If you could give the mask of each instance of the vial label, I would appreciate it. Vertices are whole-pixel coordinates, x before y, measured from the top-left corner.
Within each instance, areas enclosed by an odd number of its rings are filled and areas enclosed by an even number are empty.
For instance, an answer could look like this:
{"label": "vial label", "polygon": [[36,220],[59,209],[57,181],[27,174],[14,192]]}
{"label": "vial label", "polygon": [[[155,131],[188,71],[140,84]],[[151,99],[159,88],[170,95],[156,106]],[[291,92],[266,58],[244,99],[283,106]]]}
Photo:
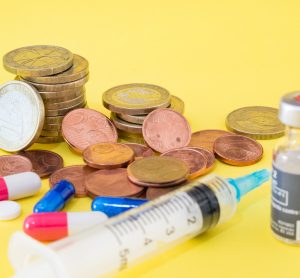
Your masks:
{"label": "vial label", "polygon": [[288,173],[282,171],[277,168],[273,164],[272,183],[272,198],[271,221],[272,229],[274,233],[278,235],[287,239],[300,241],[300,201],[299,203],[300,195],[300,175]]}

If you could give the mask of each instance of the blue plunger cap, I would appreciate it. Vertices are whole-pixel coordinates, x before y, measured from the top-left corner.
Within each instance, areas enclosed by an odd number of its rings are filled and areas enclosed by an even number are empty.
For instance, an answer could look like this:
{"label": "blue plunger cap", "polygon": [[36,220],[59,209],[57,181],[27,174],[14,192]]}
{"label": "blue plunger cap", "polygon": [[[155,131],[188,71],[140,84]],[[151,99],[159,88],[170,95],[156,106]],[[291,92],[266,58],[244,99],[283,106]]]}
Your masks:
{"label": "blue plunger cap", "polygon": [[266,169],[263,169],[252,173],[235,179],[229,178],[227,178],[227,181],[235,188],[236,192],[236,198],[239,202],[241,197],[245,195],[249,192],[258,187],[269,180],[270,176],[270,171]]}

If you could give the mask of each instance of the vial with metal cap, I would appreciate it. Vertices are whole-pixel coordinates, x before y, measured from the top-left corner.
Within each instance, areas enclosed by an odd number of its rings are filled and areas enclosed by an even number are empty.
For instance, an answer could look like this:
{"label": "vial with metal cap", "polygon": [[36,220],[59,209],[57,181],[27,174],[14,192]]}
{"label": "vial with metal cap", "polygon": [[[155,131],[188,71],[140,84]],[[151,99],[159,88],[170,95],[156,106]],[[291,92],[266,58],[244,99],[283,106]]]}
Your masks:
{"label": "vial with metal cap", "polygon": [[277,239],[290,244],[300,244],[300,166],[300,91],[290,93],[283,96],[280,103],[279,116],[280,121],[287,126],[286,135],[282,142],[277,145],[274,150],[273,155],[272,188],[271,226],[273,233]]}

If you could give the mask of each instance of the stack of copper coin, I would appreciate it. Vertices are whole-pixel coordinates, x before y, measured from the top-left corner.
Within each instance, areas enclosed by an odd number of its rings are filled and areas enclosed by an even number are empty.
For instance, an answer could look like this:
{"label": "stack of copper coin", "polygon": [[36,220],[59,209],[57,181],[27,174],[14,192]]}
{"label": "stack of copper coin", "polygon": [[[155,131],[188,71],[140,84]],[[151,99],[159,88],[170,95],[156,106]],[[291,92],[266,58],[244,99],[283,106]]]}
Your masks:
{"label": "stack of copper coin", "polygon": [[88,80],[89,74],[89,68],[88,61],[79,55],[73,54],[67,49],[55,46],[32,46],[16,49],[6,54],[3,59],[5,68],[9,71],[17,74],[16,79],[25,82],[35,88],[39,93],[43,100],[45,108],[45,116],[44,125],[37,142],[44,143],[48,143],[63,142],[62,132],[61,134],[62,119],[69,111],[86,106],[85,88],[84,86]]}
{"label": "stack of copper coin", "polygon": [[159,108],[170,108],[182,114],[184,111],[184,104],[182,100],[175,96],[173,96],[165,89],[159,86],[148,84],[136,83],[134,84],[128,84],[114,87],[104,92],[102,99],[104,106],[111,111],[111,119],[117,128],[120,141],[139,143],[145,143],[142,133],[142,126],[145,119],[150,112]]}

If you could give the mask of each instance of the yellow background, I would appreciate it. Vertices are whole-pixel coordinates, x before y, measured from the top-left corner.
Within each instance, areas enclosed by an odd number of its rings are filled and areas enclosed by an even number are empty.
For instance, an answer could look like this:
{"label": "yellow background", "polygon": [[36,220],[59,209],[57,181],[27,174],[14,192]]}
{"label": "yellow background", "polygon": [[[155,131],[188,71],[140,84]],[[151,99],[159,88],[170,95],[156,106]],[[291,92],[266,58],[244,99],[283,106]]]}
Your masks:
{"label": "yellow background", "polygon": [[[300,88],[300,1],[255,0],[165,1],[160,0],[142,1],[64,1],[60,0],[44,1],[0,1],[0,56],[17,47],[35,44],[53,44],[63,46],[87,58],[90,63],[90,80],[87,85],[88,106],[109,115],[101,103],[101,95],[106,89],[119,84],[134,82],[146,82],[161,85],[185,101],[187,117],[194,131],[202,129],[225,128],[224,121],[227,114],[234,109],[245,106],[256,105],[278,106],[279,99],[282,94]],[[299,277],[300,249],[282,244],[272,237],[269,226],[270,216],[270,182],[242,200],[237,213],[231,221],[200,237],[196,238],[121,274],[117,277],[211,277],[250,277]],[[23,211],[22,216],[14,221],[0,222],[0,278],[7,278],[13,273],[7,258],[7,242],[14,231],[21,230],[24,217],[30,213],[34,204],[48,190],[48,180],[43,180],[43,189],[37,196],[19,201]],[[271,167],[272,149],[277,140],[261,141],[265,151],[264,158],[256,165],[240,168],[217,163],[214,172],[223,176],[236,177],[264,167]],[[66,143],[47,145],[35,145],[31,148],[46,148],[59,153],[65,158],[65,165],[82,163],[81,157],[71,153]],[[89,210],[91,200],[86,198],[73,200],[66,208],[70,211]],[[15,77],[3,69],[0,72],[0,83],[11,80]]]}

